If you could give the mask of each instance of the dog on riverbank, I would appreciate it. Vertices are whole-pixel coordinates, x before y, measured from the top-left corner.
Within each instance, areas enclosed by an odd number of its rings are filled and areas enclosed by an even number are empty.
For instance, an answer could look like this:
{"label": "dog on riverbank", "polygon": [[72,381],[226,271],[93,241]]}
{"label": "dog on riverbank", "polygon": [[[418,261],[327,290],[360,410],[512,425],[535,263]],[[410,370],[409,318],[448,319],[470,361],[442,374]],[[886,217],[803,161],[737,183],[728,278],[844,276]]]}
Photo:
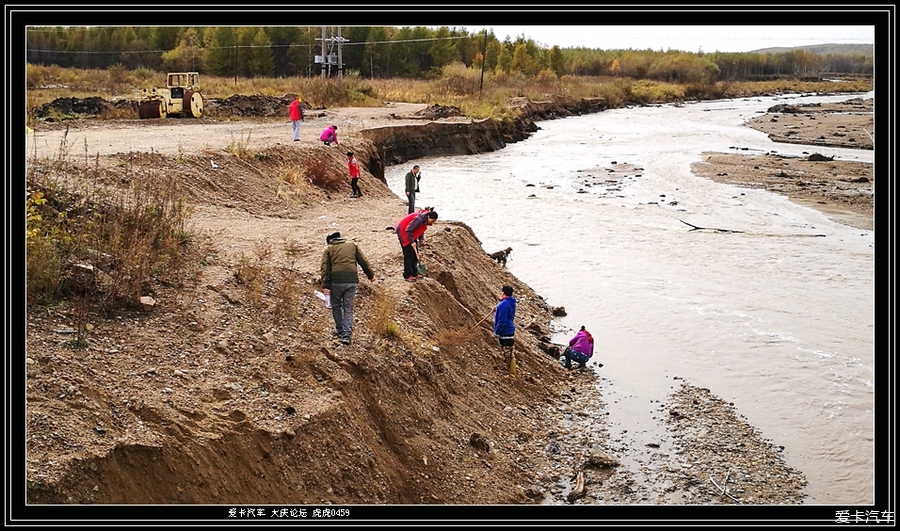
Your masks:
{"label": "dog on riverbank", "polygon": [[511,246],[506,248],[506,249],[492,253],[489,253],[489,257],[494,260],[499,264],[505,267],[510,254],[512,250]]}

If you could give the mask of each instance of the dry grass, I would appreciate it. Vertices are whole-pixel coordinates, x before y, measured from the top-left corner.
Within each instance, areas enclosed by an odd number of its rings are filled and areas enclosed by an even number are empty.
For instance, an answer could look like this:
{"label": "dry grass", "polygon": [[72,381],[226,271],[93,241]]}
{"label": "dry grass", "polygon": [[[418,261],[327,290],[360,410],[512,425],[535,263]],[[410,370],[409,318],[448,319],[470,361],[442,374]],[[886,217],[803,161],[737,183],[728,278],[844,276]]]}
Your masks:
{"label": "dry grass", "polygon": [[252,305],[261,305],[266,285],[271,269],[270,263],[273,253],[271,242],[258,242],[251,257],[242,252],[238,255],[236,267],[234,274],[236,281],[246,289],[248,303]]}
{"label": "dry grass", "polygon": [[85,167],[76,167],[68,162],[68,147],[64,140],[57,159],[30,162],[26,178],[26,212],[27,294],[31,302],[50,303],[57,299],[82,295],[106,310],[137,305],[149,281],[155,279],[178,286],[195,275],[198,262],[192,235],[184,226],[191,213],[177,179],[154,166],[129,171],[125,186],[108,184],[98,162],[85,156]]}
{"label": "dry grass", "polygon": [[[742,97],[749,94],[801,92],[865,92],[872,89],[872,79],[854,79],[835,82],[815,82],[790,79],[755,82],[737,82],[671,83],[625,77],[557,76],[545,70],[531,77],[519,73],[485,72],[483,76],[480,69],[457,64],[446,65],[436,79],[363,79],[355,72],[348,72],[342,80],[300,77],[237,79],[206,75],[201,76],[201,90],[206,98],[226,99],[235,94],[258,94],[281,97],[288,94],[299,94],[311,107],[381,106],[386,101],[448,105],[457,106],[469,117],[502,119],[511,115],[506,103],[513,97],[526,97],[535,101],[544,100],[550,93],[577,99],[604,99],[611,108],[636,103],[658,103],[691,99]],[[92,96],[130,98],[137,89],[164,83],[164,74],[143,69],[114,71],[69,69],[50,66],[28,65],[27,76],[26,110],[29,123],[34,122],[34,109],[59,97],[85,98]],[[243,140],[233,146],[239,151]]]}
{"label": "dry grass", "polygon": [[236,140],[232,134],[232,139],[225,149],[231,154],[237,158],[244,161],[252,160],[254,158],[253,153],[248,147],[250,143],[252,131],[247,133],[246,138],[242,133]]}
{"label": "dry grass", "polygon": [[283,246],[286,256],[291,257],[295,256],[309,250],[309,245],[305,243],[301,243],[294,239],[289,239],[284,241]]}
{"label": "dry grass", "polygon": [[439,330],[436,338],[436,342],[442,351],[446,351],[452,354],[456,354],[466,345],[472,342],[474,335],[474,330],[470,329],[453,329],[447,328]]}
{"label": "dry grass", "polygon": [[274,308],[273,312],[276,318],[283,321],[292,320],[296,320],[298,316],[300,276],[299,272],[290,267],[280,270],[273,287],[273,296],[275,300]]}
{"label": "dry grass", "polygon": [[375,292],[374,306],[370,321],[372,330],[378,337],[389,340],[394,339],[404,341],[404,333],[402,329],[396,322],[397,310],[397,305],[396,300],[387,296],[380,292]]}

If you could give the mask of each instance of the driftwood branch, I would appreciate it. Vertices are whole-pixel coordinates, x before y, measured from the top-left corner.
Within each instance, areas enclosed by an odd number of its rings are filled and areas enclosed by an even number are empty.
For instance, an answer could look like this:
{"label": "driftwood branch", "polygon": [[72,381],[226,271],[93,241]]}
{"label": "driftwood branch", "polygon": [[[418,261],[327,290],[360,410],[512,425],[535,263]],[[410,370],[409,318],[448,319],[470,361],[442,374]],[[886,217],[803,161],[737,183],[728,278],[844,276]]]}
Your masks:
{"label": "driftwood branch", "polygon": [[584,496],[585,492],[584,477],[583,471],[579,471],[577,475],[576,481],[576,485],[568,495],[567,497],[570,502],[580,497]]}
{"label": "driftwood branch", "polygon": [[[725,486],[721,486],[714,480],[712,476],[710,476],[710,480],[716,487],[720,489],[721,493],[722,494],[728,497],[732,500],[736,502],[740,502],[740,499],[735,497],[727,492],[727,488]],[[724,480],[723,485],[727,485],[728,477],[730,474],[730,470],[726,475]]]}
{"label": "driftwood branch", "polygon": [[693,225],[682,220],[678,220],[683,223],[691,227],[692,227],[691,231],[698,230],[704,230],[717,232],[724,233],[743,233],[743,231],[739,231],[726,229],[712,228],[706,228]]}
{"label": "driftwood branch", "polygon": [[[709,231],[723,233],[730,233],[741,234],[746,232],[741,231],[726,229],[700,227],[681,220],[678,220],[691,227],[690,231],[700,230],[701,231]],[[750,233],[755,235],[768,236],[795,237],[825,237],[825,234],[786,234],[778,235],[758,233]]]}

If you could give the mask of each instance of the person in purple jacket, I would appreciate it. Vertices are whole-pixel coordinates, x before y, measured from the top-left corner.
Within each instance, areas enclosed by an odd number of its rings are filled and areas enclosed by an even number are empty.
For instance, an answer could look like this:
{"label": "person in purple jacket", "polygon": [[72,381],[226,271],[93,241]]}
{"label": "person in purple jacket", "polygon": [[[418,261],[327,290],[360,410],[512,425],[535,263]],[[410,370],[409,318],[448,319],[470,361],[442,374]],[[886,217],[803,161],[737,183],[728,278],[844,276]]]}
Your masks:
{"label": "person in purple jacket", "polygon": [[322,141],[325,146],[330,146],[332,142],[337,146],[340,145],[337,138],[336,132],[337,126],[335,125],[330,125],[322,131],[320,137],[320,141]]}
{"label": "person in purple jacket", "polygon": [[[582,370],[593,355],[594,340],[591,334],[582,325],[581,328],[569,342],[569,345],[564,352],[565,359],[564,366],[570,369],[573,360],[580,365]],[[602,366],[602,364],[597,365]]]}

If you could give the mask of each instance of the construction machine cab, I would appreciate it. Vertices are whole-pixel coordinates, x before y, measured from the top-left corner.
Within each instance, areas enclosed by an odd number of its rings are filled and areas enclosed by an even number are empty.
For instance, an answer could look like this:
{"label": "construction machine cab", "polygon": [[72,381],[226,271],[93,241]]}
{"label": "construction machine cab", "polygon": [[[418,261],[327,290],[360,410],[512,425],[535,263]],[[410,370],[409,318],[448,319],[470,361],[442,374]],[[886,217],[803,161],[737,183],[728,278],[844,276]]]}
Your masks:
{"label": "construction machine cab", "polygon": [[179,88],[197,91],[199,90],[199,72],[183,72],[181,73],[168,73],[167,78],[167,86],[170,88]]}

